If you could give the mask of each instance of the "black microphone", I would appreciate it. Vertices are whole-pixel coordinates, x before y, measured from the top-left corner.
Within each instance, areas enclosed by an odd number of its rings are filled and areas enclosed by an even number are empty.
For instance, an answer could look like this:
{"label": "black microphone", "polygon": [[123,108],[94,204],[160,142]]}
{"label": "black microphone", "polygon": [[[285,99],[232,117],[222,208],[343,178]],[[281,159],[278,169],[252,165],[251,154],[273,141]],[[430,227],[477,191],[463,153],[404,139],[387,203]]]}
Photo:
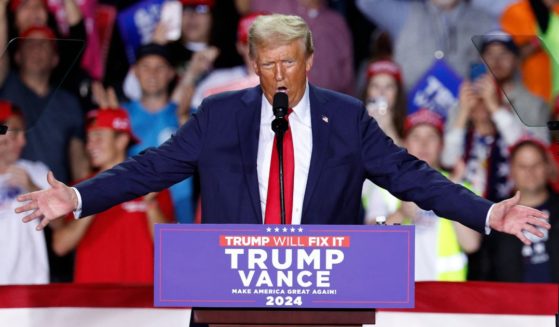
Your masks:
{"label": "black microphone", "polygon": [[1,125],[0,123],[0,135],[2,135],[6,134],[8,130],[8,126],[4,125]]}
{"label": "black microphone", "polygon": [[283,92],[278,92],[274,95],[273,102],[273,113],[276,118],[272,122],[272,129],[276,134],[280,132],[283,133],[288,130],[288,122],[283,118],[287,115],[288,109],[288,95]]}
{"label": "black microphone", "polygon": [[284,92],[278,92],[274,95],[273,102],[273,111],[274,115],[278,118],[282,118],[286,116],[288,111],[288,95]]}

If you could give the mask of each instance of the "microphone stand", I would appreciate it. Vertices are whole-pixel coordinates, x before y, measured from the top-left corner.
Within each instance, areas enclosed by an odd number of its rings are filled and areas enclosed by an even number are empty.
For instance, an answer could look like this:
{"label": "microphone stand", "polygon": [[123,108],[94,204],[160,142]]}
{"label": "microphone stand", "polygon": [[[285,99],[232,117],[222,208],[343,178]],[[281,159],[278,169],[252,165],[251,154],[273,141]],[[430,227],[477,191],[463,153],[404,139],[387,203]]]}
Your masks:
{"label": "microphone stand", "polygon": [[[549,121],[547,124],[547,126],[550,132],[557,131],[559,130],[559,121]],[[559,327],[559,286],[558,289],[558,310],[555,316],[555,323],[556,327]]]}
{"label": "microphone stand", "polygon": [[272,122],[272,129],[276,135],[276,145],[278,153],[279,167],[279,173],[280,199],[280,220],[282,225],[286,224],[285,217],[285,207],[284,188],[284,184],[283,167],[284,169],[283,160],[283,139],[286,132],[288,128],[288,122],[282,117],[276,117]]}

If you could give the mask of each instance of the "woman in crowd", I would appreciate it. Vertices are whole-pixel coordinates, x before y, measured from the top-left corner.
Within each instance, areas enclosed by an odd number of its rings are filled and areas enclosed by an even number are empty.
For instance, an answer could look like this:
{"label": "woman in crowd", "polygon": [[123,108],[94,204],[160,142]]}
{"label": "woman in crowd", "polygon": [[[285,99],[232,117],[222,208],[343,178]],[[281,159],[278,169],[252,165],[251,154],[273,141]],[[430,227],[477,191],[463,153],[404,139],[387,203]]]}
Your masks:
{"label": "woman in crowd", "polygon": [[[368,83],[364,97],[368,113],[372,117],[377,121],[381,129],[397,144],[401,144],[403,132],[403,125],[406,113],[405,94],[402,84],[402,77],[399,66],[393,62],[388,60],[372,61],[367,68]],[[363,203],[365,210],[365,223],[375,223],[375,219],[380,216],[386,216],[396,210],[397,199],[385,190],[377,186],[369,181],[365,181],[362,194]]]}
{"label": "woman in crowd", "polygon": [[531,238],[532,244],[526,245],[502,233],[492,232],[489,238],[488,245],[491,261],[491,279],[499,281],[514,282],[547,283],[559,283],[559,195],[549,187],[549,178],[554,175],[553,162],[546,146],[537,140],[528,138],[521,140],[511,148],[510,156],[511,176],[515,189],[520,191],[520,204],[538,209],[549,214],[550,230],[542,230],[544,238]]}

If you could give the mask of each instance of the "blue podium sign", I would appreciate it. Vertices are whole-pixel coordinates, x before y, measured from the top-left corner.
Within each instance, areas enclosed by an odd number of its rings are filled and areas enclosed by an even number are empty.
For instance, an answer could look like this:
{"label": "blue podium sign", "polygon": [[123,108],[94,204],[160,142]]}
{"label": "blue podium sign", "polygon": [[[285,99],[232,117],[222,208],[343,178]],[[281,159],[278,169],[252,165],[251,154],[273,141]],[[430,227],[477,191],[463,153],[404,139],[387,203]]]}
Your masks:
{"label": "blue podium sign", "polygon": [[271,225],[200,225],[160,224],[155,226],[155,253],[154,296],[155,306],[162,307],[329,308],[412,308],[414,304],[414,226],[395,226]]}

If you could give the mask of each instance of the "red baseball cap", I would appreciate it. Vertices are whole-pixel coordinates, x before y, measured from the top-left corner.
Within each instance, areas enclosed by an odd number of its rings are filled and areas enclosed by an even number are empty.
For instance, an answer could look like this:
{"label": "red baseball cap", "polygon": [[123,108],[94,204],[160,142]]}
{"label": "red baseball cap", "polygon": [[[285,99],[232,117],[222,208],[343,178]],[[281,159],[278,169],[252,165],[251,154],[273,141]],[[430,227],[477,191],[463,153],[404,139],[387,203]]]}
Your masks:
{"label": "red baseball cap", "polygon": [[18,108],[14,107],[11,102],[3,100],[0,100],[0,122],[5,122],[11,117],[16,115],[22,117],[22,115]]}
{"label": "red baseball cap", "polygon": [[433,111],[426,108],[422,108],[417,111],[407,116],[404,125],[404,130],[406,135],[415,127],[419,125],[425,124],[434,127],[441,136],[443,135],[444,131],[444,121],[442,117],[438,114]]}
{"label": "red baseball cap", "polygon": [[390,60],[381,60],[379,61],[374,61],[370,63],[367,69],[367,75],[368,79],[369,79],[376,75],[381,74],[388,74],[394,77],[397,81],[402,82],[401,68],[397,64]]}
{"label": "red baseball cap", "polygon": [[115,109],[101,109],[92,111],[87,115],[88,120],[87,129],[88,131],[103,128],[107,128],[117,132],[125,133],[129,135],[131,144],[135,144],[139,143],[139,139],[134,135],[131,129],[131,125],[129,117],[127,112],[119,107]]}
{"label": "red baseball cap", "polygon": [[[57,50],[56,36],[52,29],[46,26],[32,26],[20,33],[18,41],[18,47],[27,39],[38,39],[51,40],[51,43],[54,49]],[[42,36],[37,35],[42,33]]]}
{"label": "red baseball cap", "polygon": [[40,33],[44,36],[45,39],[54,40],[56,39],[56,36],[52,30],[47,26],[31,26],[23,31],[23,32],[19,33],[19,37],[23,39],[28,38],[35,34]]}
{"label": "red baseball cap", "polygon": [[517,151],[519,147],[526,144],[530,144],[535,146],[540,149],[542,153],[549,154],[548,146],[545,143],[529,134],[525,134],[516,142],[512,145],[509,148],[509,153],[512,156],[513,153]]}
{"label": "red baseball cap", "polygon": [[238,24],[237,31],[237,41],[242,42],[240,43],[247,44],[248,42],[248,36],[250,28],[250,27],[256,18],[262,15],[267,15],[267,13],[261,12],[254,12],[256,13],[251,13],[246,15],[241,18]]}
{"label": "red baseball cap", "polygon": [[0,100],[0,122],[4,122],[8,120],[8,118],[10,118],[12,114],[12,107],[10,102]]}
{"label": "red baseball cap", "polygon": [[[11,0],[10,3],[10,8],[12,11],[16,11],[23,2],[28,0]],[[47,0],[43,0],[41,1],[44,5],[46,9],[48,6]]]}
{"label": "red baseball cap", "polygon": [[33,26],[26,29],[20,33],[19,37],[22,38],[28,38],[33,34],[38,33],[42,33],[46,39],[56,39],[56,36],[52,29],[51,29],[47,26]]}

